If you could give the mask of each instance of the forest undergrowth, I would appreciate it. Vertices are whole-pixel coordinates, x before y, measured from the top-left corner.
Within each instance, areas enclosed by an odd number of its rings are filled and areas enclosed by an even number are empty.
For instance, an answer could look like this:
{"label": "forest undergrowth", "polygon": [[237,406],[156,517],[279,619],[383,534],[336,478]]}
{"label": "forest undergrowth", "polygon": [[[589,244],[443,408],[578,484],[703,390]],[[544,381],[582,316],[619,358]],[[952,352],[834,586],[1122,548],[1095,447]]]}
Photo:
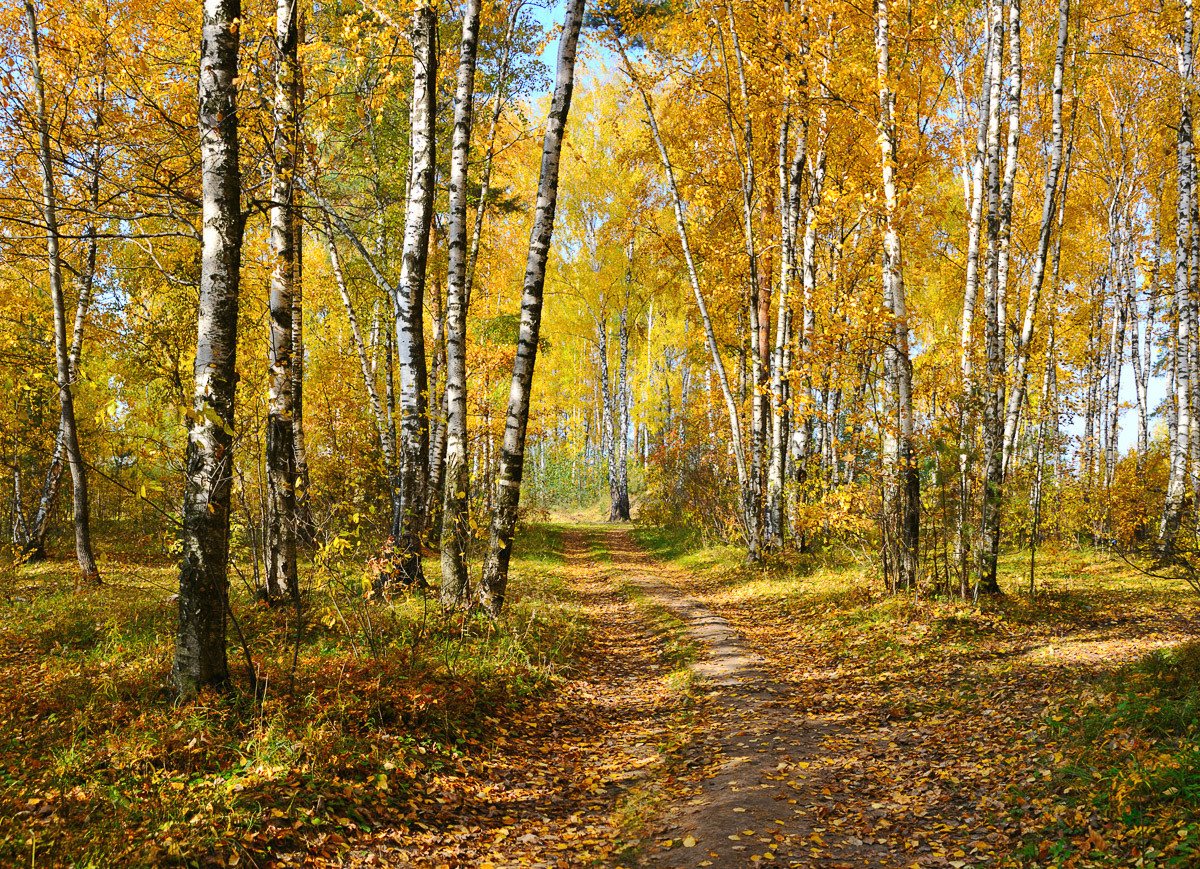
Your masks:
{"label": "forest undergrowth", "polygon": [[[641,526],[635,533],[641,546],[691,572],[699,599],[731,621],[766,659],[775,677],[790,687],[790,702],[807,715],[839,726],[811,767],[836,767],[843,813],[825,820],[836,830],[854,828],[863,841],[886,843],[896,855],[928,845],[939,865],[1111,866],[1194,866],[1200,863],[1200,646],[1194,640],[1200,621],[1200,602],[1186,586],[1148,578],[1103,551],[1064,549],[1040,553],[1037,595],[1029,599],[1026,556],[1013,554],[1001,559],[1003,595],[970,602],[884,595],[870,569],[844,557],[805,556],[797,566],[746,567],[740,548],[702,545],[685,532]],[[823,852],[818,836],[811,855],[818,866]],[[943,847],[948,841],[969,841],[970,847]]]}
{"label": "forest undergrowth", "polygon": [[442,811],[427,786],[441,771],[453,772],[507,726],[515,711],[539,704],[573,665],[584,633],[579,611],[564,589],[561,530],[548,526],[524,532],[514,564],[514,606],[502,624],[477,616],[443,616],[436,602],[418,594],[367,604],[362,595],[363,578],[347,552],[311,566],[313,587],[306,586],[299,630],[292,611],[272,612],[234,584],[231,605],[246,650],[232,649],[234,693],[205,695],[194,705],[177,707],[168,680],[176,615],[172,597],[176,568],[172,563],[108,562],[106,585],[80,592],[72,588],[70,566],[54,560],[5,576],[0,627],[0,862],[9,865],[151,865],[176,862],[209,865],[261,865],[252,855],[304,852],[307,859],[334,858],[362,831],[431,820]]}
{"label": "forest undergrowth", "polygon": [[[443,614],[418,594],[367,604],[354,553],[318,555],[299,633],[293,616],[267,610],[236,586],[233,604],[258,685],[237,649],[234,693],[176,707],[167,679],[174,622],[170,565],[121,557],[101,588],[75,591],[61,561],[26,567],[4,578],[0,638],[0,861],[25,865],[217,865],[356,864],[374,859],[449,866],[622,865],[663,844],[643,841],[649,820],[673,804],[681,758],[695,754],[690,666],[697,652],[677,625],[643,599],[615,567],[600,535],[574,522],[525,530],[514,563],[514,606],[502,622]],[[1200,647],[1194,643],[1200,604],[1185,587],[1148,579],[1103,552],[1057,550],[1041,557],[1037,596],[1029,600],[1022,557],[1003,559],[1005,595],[976,602],[881,594],[869,565],[812,555],[749,569],[736,548],[698,545],[682,534],[640,525],[633,534],[645,550],[682,571],[690,593],[746,637],[797,712],[826,733],[813,756],[782,773],[801,795],[805,777],[821,781],[837,810],[822,817],[808,847],[812,865],[841,865],[825,844],[832,837],[894,855],[898,865],[1192,866],[1200,859]]]}

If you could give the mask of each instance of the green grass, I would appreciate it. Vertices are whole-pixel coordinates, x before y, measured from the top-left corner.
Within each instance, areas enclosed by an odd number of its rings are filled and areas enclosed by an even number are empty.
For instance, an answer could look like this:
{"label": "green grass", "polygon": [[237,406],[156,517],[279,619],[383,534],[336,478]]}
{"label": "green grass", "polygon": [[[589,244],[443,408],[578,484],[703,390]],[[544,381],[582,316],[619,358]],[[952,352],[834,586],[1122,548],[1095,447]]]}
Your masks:
{"label": "green grass", "polygon": [[410,818],[429,779],[477,746],[513,710],[542,695],[563,677],[583,643],[582,619],[562,573],[561,528],[526,528],[515,545],[508,610],[498,624],[476,613],[443,615],[434,596],[400,595],[387,602],[362,598],[362,557],[349,552],[327,553],[303,571],[305,603],[298,650],[295,614],[287,607],[272,611],[254,602],[235,574],[230,594],[261,694],[256,700],[238,633],[231,624],[229,658],[236,691],[227,695],[204,695],[194,704],[176,708],[168,681],[177,610],[171,596],[177,571],[172,563],[106,562],[106,586],[77,593],[71,586],[71,564],[53,562],[22,568],[8,579],[0,603],[0,864],[11,865],[147,865],[299,846],[315,833]]}
{"label": "green grass", "polygon": [[[1199,614],[1195,597],[1185,584],[1149,577],[1103,550],[1046,546],[1038,554],[1036,596],[1028,595],[1028,551],[1006,551],[999,564],[1003,596],[974,600],[887,595],[874,568],[827,552],[749,567],[737,547],[705,546],[684,531],[641,527],[635,532],[644,547],[690,572],[700,597],[729,616],[767,652],[789,643],[815,667],[837,667],[839,684],[877,692],[876,702],[901,721],[913,716],[954,722],[951,733],[969,728],[1002,742],[995,747],[1016,774],[1001,803],[1026,832],[1022,845],[1005,859],[1026,866],[1117,866],[1192,867],[1200,864],[1200,643],[1179,643],[1181,636],[1194,635]],[[827,707],[852,713],[860,699],[831,693]],[[1028,687],[1010,697],[1013,680]]]}

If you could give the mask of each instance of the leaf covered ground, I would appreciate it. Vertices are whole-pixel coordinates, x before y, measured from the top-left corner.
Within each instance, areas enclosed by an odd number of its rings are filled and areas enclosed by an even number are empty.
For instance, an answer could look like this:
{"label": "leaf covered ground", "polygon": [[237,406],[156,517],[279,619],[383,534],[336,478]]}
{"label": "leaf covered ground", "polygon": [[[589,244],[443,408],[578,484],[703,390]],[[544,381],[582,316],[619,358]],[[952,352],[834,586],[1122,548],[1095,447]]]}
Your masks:
{"label": "leaf covered ground", "polygon": [[[570,524],[533,529],[519,543],[513,608],[502,624],[442,615],[420,596],[367,604],[356,572],[327,562],[317,565],[300,631],[290,613],[257,608],[240,596],[236,610],[252,661],[233,648],[239,692],[176,708],[166,684],[174,620],[171,567],[127,559],[107,570],[108,586],[76,594],[61,563],[27,567],[4,580],[0,634],[0,863],[7,865],[290,865],[566,866],[587,865],[1190,866],[1200,864],[1200,650],[1193,646],[1200,608],[1185,590],[1138,577],[1126,565],[1097,554],[1062,552],[1047,557],[1034,602],[1018,589],[1019,561],[1009,564],[1008,595],[976,604],[881,596],[867,570],[813,561],[748,570],[731,549],[695,549],[655,528],[624,532]],[[703,679],[714,647],[689,626],[714,618],[727,626],[730,654],[754,657],[741,685],[722,694]],[[752,771],[759,798],[739,794]],[[248,666],[260,679],[259,702],[249,685]]]}
{"label": "leaf covered ground", "polygon": [[[977,604],[883,596],[867,571],[810,564],[749,570],[732,549],[690,550],[677,535],[644,528],[637,535],[644,546],[686,570],[695,597],[730,621],[765,660],[770,677],[785,688],[786,702],[824,733],[811,758],[785,772],[812,803],[810,814],[820,819],[804,864],[840,866],[875,865],[1200,866],[1200,734],[1196,717],[1200,652],[1190,643],[1200,625],[1200,604],[1187,589],[1140,576],[1122,561],[1098,553],[1058,552],[1044,558],[1035,600],[1023,592],[1025,563],[1014,556],[1006,565],[1006,595]],[[884,860],[829,847],[832,840],[886,848]]]}

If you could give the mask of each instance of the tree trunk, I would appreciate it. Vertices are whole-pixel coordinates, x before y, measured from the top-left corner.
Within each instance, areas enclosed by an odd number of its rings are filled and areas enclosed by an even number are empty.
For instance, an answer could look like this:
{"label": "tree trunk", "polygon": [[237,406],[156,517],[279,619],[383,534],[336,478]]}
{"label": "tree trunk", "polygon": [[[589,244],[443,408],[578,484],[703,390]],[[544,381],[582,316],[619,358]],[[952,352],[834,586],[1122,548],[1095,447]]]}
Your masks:
{"label": "tree trunk", "polygon": [[[94,129],[97,139],[91,158],[87,188],[91,213],[84,233],[86,240],[86,263],[78,282],[78,294],[69,357],[71,380],[73,384],[78,378],[84,331],[94,288],[98,251],[96,222],[99,218],[99,191],[102,156],[99,132],[104,120],[99,108],[95,115]],[[61,414],[53,451],[40,492],[37,510],[27,527],[21,512],[19,497],[15,502],[15,517],[20,520],[14,527],[14,540],[28,559],[34,561],[45,558],[45,540],[49,525],[49,519],[60,485],[62,475],[65,436]],[[106,86],[101,82],[98,102],[103,103]]]}
{"label": "tree trunk", "polygon": [[[1004,168],[1005,182],[1001,182],[999,112],[1002,83],[1001,65],[1004,30],[1002,4],[998,2],[994,5],[993,35],[998,45],[991,55],[992,64],[987,155],[987,230],[988,240],[984,286],[985,342],[986,363],[982,415],[983,489],[978,557],[979,590],[990,595],[1000,591],[996,578],[1003,499],[1003,426],[1005,359],[1005,288],[1000,281],[1004,266],[1007,230],[1011,211],[1005,212],[1008,172],[1016,168],[1006,163]],[[1019,33],[1017,33],[1018,50],[1010,61],[1019,67]],[[1010,126],[1010,154],[1013,151]]]}
{"label": "tree trunk", "polygon": [[1010,393],[1005,418],[1004,451],[1003,464],[1006,473],[1014,450],[1019,420],[1023,409],[1027,390],[1028,366],[1034,325],[1044,279],[1057,205],[1056,196],[1063,159],[1064,141],[1062,116],[1064,67],[1069,31],[1070,0],[1060,0],[1058,34],[1052,88],[1052,126],[1050,164],[1045,183],[1039,240],[1033,266],[1032,280],[1021,329],[1015,352],[1014,387]]}
{"label": "tree trunk", "polygon": [[296,221],[292,206],[295,191],[298,76],[298,41],[297,8],[295,0],[277,0],[275,40],[276,81],[273,114],[274,129],[272,194],[269,212],[270,244],[273,263],[269,297],[270,332],[268,382],[268,413],[266,429],[266,459],[268,490],[267,557],[264,594],[267,601],[278,602],[298,596],[296,525],[296,466],[293,398],[295,381],[293,341],[294,293],[296,270]]}
{"label": "tree trunk", "polygon": [[779,135],[778,156],[781,256],[780,261],[780,280],[774,352],[771,367],[770,411],[771,429],[765,510],[764,543],[770,549],[777,550],[783,547],[785,519],[783,491],[786,472],[786,445],[788,441],[785,393],[788,325],[789,295],[791,280],[796,273],[795,234],[796,221],[792,216],[792,203],[800,198],[793,194],[793,186],[800,182],[801,178],[793,178],[788,168],[795,163],[803,164],[808,122],[799,124],[796,160],[790,163],[788,153],[791,122],[791,104],[786,101]]}
{"label": "tree trunk", "polygon": [[[467,461],[466,347],[467,287],[467,192],[480,10],[479,0],[467,0],[464,12],[455,104],[454,128],[451,159],[449,244],[446,325],[447,347],[446,412],[446,438],[441,545],[441,602],[444,607],[453,609],[468,598],[467,548],[469,541],[469,499],[470,473]],[[478,214],[482,215],[484,204],[481,200]],[[497,109],[501,97],[497,92]]]}
{"label": "tree trunk", "polygon": [[240,0],[205,0],[200,58],[199,110],[203,237],[194,395],[186,461],[178,629],[173,676],[181,698],[193,697],[200,688],[227,686],[226,623],[228,608],[227,572],[236,381],[237,320],[242,228],[238,158],[237,90]]}
{"label": "tree trunk", "polygon": [[489,547],[479,590],[480,603],[492,617],[499,617],[505,598],[509,564],[517,520],[531,389],[538,346],[547,263],[553,234],[562,144],[573,91],[576,52],[585,0],[569,0],[558,52],[556,82],[548,117],[542,155],[534,221],[530,242],[522,296],[522,312],[506,417],[505,431],[495,494],[496,503],[492,514]]}
{"label": "tree trunk", "polygon": [[[446,313],[441,293],[441,285],[436,275],[430,281],[430,307],[433,348],[429,355],[430,363],[427,390],[431,398],[427,404],[430,431],[429,438],[428,476],[424,490],[425,502],[422,507],[424,522],[423,538],[427,540],[441,539],[441,515],[443,503],[446,438],[446,390],[443,382],[446,366]],[[434,249],[438,248],[436,226],[431,243]]]}
{"label": "tree trunk", "polygon": [[48,268],[52,301],[56,359],[56,377],[61,409],[60,420],[61,441],[72,475],[76,554],[83,582],[96,585],[101,580],[91,546],[86,468],[79,444],[74,405],[71,353],[67,341],[66,316],[58,224],[53,162],[40,52],[40,39],[35,8],[31,0],[27,0],[25,6],[30,39],[39,143],[39,159],[41,172],[43,216],[46,231]]}
{"label": "tree trunk", "polygon": [[1176,337],[1174,349],[1174,365],[1175,437],[1171,445],[1169,476],[1160,531],[1160,546],[1165,557],[1173,554],[1176,535],[1180,526],[1187,488],[1190,432],[1191,428],[1191,389],[1192,371],[1190,345],[1192,330],[1188,265],[1191,242],[1191,199],[1193,195],[1190,166],[1192,159],[1192,121],[1190,99],[1193,57],[1193,0],[1184,0],[1184,22],[1182,40],[1177,44],[1178,68],[1180,76],[1180,117],[1177,132],[1177,163],[1178,181],[1174,301],[1176,321]]}
{"label": "tree trunk", "polygon": [[889,583],[894,590],[915,588],[919,563],[920,483],[914,448],[914,420],[912,398],[912,366],[909,354],[908,325],[903,269],[902,245],[897,225],[895,93],[891,89],[889,62],[889,19],[888,0],[876,0],[875,43],[876,48],[882,183],[884,200],[883,241],[883,286],[885,302],[893,320],[892,339],[885,347],[885,371],[895,407],[895,418],[889,422],[888,447],[884,456],[886,488],[884,510],[885,568],[889,573]]}
{"label": "tree trunk", "polygon": [[765,475],[764,459],[770,410],[768,384],[768,344],[769,318],[763,314],[764,295],[769,311],[769,286],[764,294],[761,281],[753,219],[756,184],[756,170],[754,157],[753,118],[745,73],[745,64],[737,29],[732,0],[726,0],[726,10],[743,112],[740,144],[734,122],[731,88],[728,81],[728,66],[726,62],[726,91],[729,126],[735,152],[744,151],[744,159],[738,158],[741,181],[743,234],[748,267],[748,317],[746,337],[749,350],[749,367],[744,382],[751,406],[751,429],[748,482],[749,490],[743,494],[747,526],[747,557],[753,563],[761,558],[763,479]]}
{"label": "tree trunk", "polygon": [[960,328],[960,364],[962,383],[959,411],[959,509],[956,554],[964,597],[968,583],[970,546],[971,463],[972,441],[970,427],[977,399],[974,366],[974,327],[979,285],[980,244],[984,211],[985,178],[988,173],[989,139],[995,123],[993,116],[993,92],[997,105],[999,84],[993,80],[998,71],[1002,46],[1000,30],[1002,7],[993,2],[989,15],[974,157],[971,165],[970,204],[964,297]]}
{"label": "tree trunk", "polygon": [[[304,221],[300,190],[293,183],[292,196],[294,263],[292,301],[292,375],[293,444],[295,460],[296,498],[296,532],[298,542],[310,546],[315,540],[317,531],[312,512],[312,504],[309,496],[310,480],[304,425],[304,390],[305,368],[304,320],[303,312],[304,290],[303,254],[304,246]],[[294,157],[296,175],[303,171],[304,144],[302,115],[305,96],[303,71],[297,54],[296,63],[295,138]],[[302,14],[297,13],[297,43],[302,45],[306,39]]]}
{"label": "tree trunk", "polygon": [[424,342],[423,305],[430,229],[435,191],[436,28],[437,16],[434,6],[426,0],[413,13],[412,40],[414,55],[411,125],[411,162],[400,280],[395,293],[395,330],[399,372],[400,443],[398,493],[392,529],[400,581],[407,585],[424,585],[419,539],[425,526],[423,490],[428,476],[429,440],[426,360]]}
{"label": "tree trunk", "polygon": [[351,328],[351,338],[359,359],[362,379],[371,410],[388,480],[395,480],[395,445],[390,434],[388,417],[376,387],[375,372],[362,337],[360,328],[346,284],[329,217],[325,214],[325,231],[327,250],[335,282]]}
{"label": "tree trunk", "polygon": [[[628,476],[628,451],[630,419],[630,391],[628,377],[629,338],[628,319],[628,294],[619,319],[618,336],[619,349],[618,383],[617,436],[615,455],[617,469],[616,478],[616,497],[613,502],[610,521],[631,521]],[[633,248],[631,240],[629,247],[629,270],[627,274],[627,286],[632,283],[632,260]]]}

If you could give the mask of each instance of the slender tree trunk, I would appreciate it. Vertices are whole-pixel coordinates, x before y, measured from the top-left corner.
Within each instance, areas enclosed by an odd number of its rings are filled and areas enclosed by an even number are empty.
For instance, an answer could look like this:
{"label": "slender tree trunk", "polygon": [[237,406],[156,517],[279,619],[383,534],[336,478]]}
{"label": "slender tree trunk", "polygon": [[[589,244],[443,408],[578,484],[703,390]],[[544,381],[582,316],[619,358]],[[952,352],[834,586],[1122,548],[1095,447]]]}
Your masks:
{"label": "slender tree trunk", "polygon": [[[739,38],[732,0],[726,0],[726,9],[743,113],[740,148],[744,153],[744,159],[739,160],[742,184],[742,218],[748,269],[749,313],[747,338],[750,368],[745,381],[751,404],[751,431],[749,465],[749,491],[745,494],[747,526],[747,556],[753,563],[761,558],[762,532],[762,497],[764,470],[763,456],[767,442],[767,428],[770,411],[768,387],[769,318],[764,315],[763,305],[764,297],[769,311],[769,287],[764,295],[761,281],[753,219],[755,194],[757,182],[754,155],[753,119],[745,73],[745,63]],[[733,117],[732,96],[727,84],[728,115],[735,153],[739,146]]]}
{"label": "slender tree trunk", "polygon": [[[449,251],[446,326],[447,341],[446,422],[446,454],[441,543],[441,602],[444,607],[454,608],[468,598],[467,548],[469,540],[469,502],[470,470],[467,463],[466,343],[467,289],[467,191],[480,11],[480,0],[467,0],[464,12],[455,104],[455,114],[451,161]],[[477,215],[482,216],[484,204],[481,200]],[[497,92],[497,110],[501,96]]]}
{"label": "slender tree trunk", "polygon": [[[1120,387],[1124,358],[1125,333],[1129,314],[1129,310],[1122,280],[1117,286],[1116,308],[1110,342],[1108,364],[1108,374],[1107,405],[1104,410],[1108,414],[1107,439],[1105,446],[1104,469],[1104,488],[1111,487],[1118,457],[1118,437],[1120,402]],[[1118,256],[1123,256],[1125,251],[1121,250]]]}
{"label": "slender tree trunk", "polygon": [[[428,402],[427,410],[430,423],[428,473],[424,494],[425,501],[421,511],[425,519],[424,538],[430,540],[441,538],[441,517],[444,495],[444,480],[447,427],[446,389],[443,381],[446,367],[446,313],[439,280],[435,276],[430,282],[430,306],[433,349],[429,355],[431,363],[428,380],[428,395],[432,397]],[[437,249],[436,233],[431,244]]]}
{"label": "slender tree trunk", "polygon": [[1193,0],[1184,0],[1184,21],[1182,39],[1177,45],[1178,69],[1180,76],[1180,117],[1177,132],[1177,166],[1178,178],[1174,302],[1176,321],[1176,337],[1174,349],[1174,365],[1175,437],[1171,447],[1168,485],[1160,529],[1160,546],[1164,556],[1172,556],[1181,521],[1188,478],[1189,445],[1191,426],[1191,389],[1192,371],[1190,345],[1193,328],[1191,319],[1190,288],[1188,266],[1191,243],[1191,199],[1193,195],[1190,166],[1192,159],[1192,119],[1190,97],[1193,57]]}
{"label": "slender tree trunk", "polygon": [[[310,476],[304,427],[304,400],[305,354],[303,305],[304,299],[304,222],[300,191],[293,183],[292,196],[294,266],[292,296],[292,367],[293,445],[295,461],[296,493],[296,525],[297,541],[309,546],[316,540],[316,529],[310,496]],[[295,124],[294,171],[298,176],[303,170],[304,142],[302,113],[305,96],[303,70],[297,54],[296,63],[296,95],[294,115]],[[305,40],[303,13],[297,12],[297,44],[303,44]]]}
{"label": "slender tree trunk", "polygon": [[201,687],[224,687],[228,682],[226,651],[226,621],[228,609],[227,573],[236,381],[237,319],[242,230],[238,157],[237,90],[240,0],[204,0],[203,32],[200,53],[199,110],[203,237],[194,398],[186,459],[178,629],[173,676],[181,698],[192,697]]}
{"label": "slender tree trunk", "polygon": [[1062,115],[1065,56],[1069,33],[1070,0],[1060,0],[1058,34],[1052,88],[1052,124],[1050,164],[1045,183],[1040,233],[1033,267],[1032,280],[1021,329],[1015,351],[1014,370],[1014,387],[1010,392],[1005,420],[1004,447],[1004,467],[1007,472],[1015,444],[1019,421],[1026,397],[1028,374],[1027,370],[1035,320],[1041,293],[1057,206],[1056,197],[1063,159],[1064,141]]}
{"label": "slender tree trunk", "polygon": [[912,365],[909,355],[908,325],[902,247],[897,220],[895,95],[890,85],[889,0],[875,0],[875,29],[881,160],[881,177],[884,199],[883,244],[883,284],[885,301],[893,320],[892,338],[885,347],[885,370],[895,407],[895,418],[887,423],[889,444],[884,456],[886,480],[884,534],[888,549],[885,558],[891,571],[890,584],[895,590],[915,588],[919,564],[920,482],[914,447],[914,420],[912,396]]}
{"label": "slender tree trunk", "polygon": [[296,222],[293,207],[295,189],[298,77],[298,36],[296,0],[277,0],[275,42],[276,85],[273,112],[274,129],[272,197],[269,211],[270,243],[273,266],[269,297],[270,331],[268,382],[268,414],[266,430],[266,458],[268,489],[266,599],[277,602],[298,596],[296,524],[296,482],[293,325],[296,266]]}
{"label": "slender tree trunk", "polygon": [[[69,362],[72,384],[78,379],[84,332],[94,287],[97,262],[98,244],[96,223],[99,218],[99,193],[102,158],[99,134],[103,121],[102,113],[97,109],[93,128],[97,139],[91,158],[87,183],[88,196],[91,212],[84,233],[86,241],[86,264],[78,282],[78,294],[69,354]],[[16,516],[20,520],[15,527],[14,540],[28,559],[35,561],[45,557],[45,540],[49,525],[49,519],[61,483],[65,437],[61,413],[53,451],[40,492],[37,509],[31,522],[26,526],[20,507],[20,498],[15,501]],[[102,104],[106,87],[102,82],[98,99]]]}
{"label": "slender tree trunk", "polygon": [[[617,467],[616,483],[617,489],[617,497],[613,506],[615,515],[609,518],[616,521],[631,521],[630,508],[628,474],[628,454],[630,419],[630,391],[628,377],[629,338],[628,319],[628,295],[619,317],[618,338],[619,347],[618,384],[617,447],[615,455]],[[627,286],[632,283],[632,256],[633,250],[631,241],[629,247],[629,271],[627,275]]]}
{"label": "slender tree trunk", "polygon": [[395,445],[389,434],[389,424],[387,414],[379,395],[374,372],[346,284],[331,225],[326,214],[325,219],[325,232],[327,249],[336,285],[351,328],[351,338],[358,356],[364,388],[367,394],[388,479],[393,480],[395,476]]}
{"label": "slender tree trunk", "polygon": [[[1004,30],[1002,4],[998,3],[993,25],[997,47],[993,53],[988,136],[988,198],[987,231],[988,238],[984,292],[986,370],[982,414],[983,490],[978,558],[979,590],[990,595],[1000,591],[996,578],[1003,500],[1003,427],[1005,358],[1005,287],[1001,281],[1004,268],[1007,231],[1011,216],[1011,207],[1006,211],[1009,172],[1016,168],[1005,163],[1003,184],[1001,178],[999,113],[1002,84],[1001,65]],[[1020,64],[1019,33],[1016,37],[1018,49],[1010,60],[1016,67]],[[1010,107],[1010,112],[1019,111],[1019,104]],[[1010,132],[1009,154],[1013,151]]]}
{"label": "slender tree trunk", "polygon": [[399,365],[400,444],[398,494],[392,532],[398,561],[399,579],[406,585],[424,585],[419,539],[426,524],[423,514],[425,484],[428,476],[429,440],[426,360],[424,342],[423,307],[430,227],[435,193],[435,147],[436,41],[437,13],[431,2],[423,0],[413,14],[412,37],[414,57],[411,123],[411,162],[400,280],[394,297],[396,345]]}
{"label": "slender tree trunk", "polygon": [[[783,119],[780,128],[778,154],[780,228],[781,247],[780,280],[775,341],[771,370],[770,409],[771,431],[765,512],[764,543],[769,549],[778,550],[783,546],[785,519],[783,490],[786,473],[786,446],[788,441],[785,393],[787,351],[789,296],[791,279],[795,273],[795,221],[792,217],[793,194],[788,151],[791,122],[791,101],[785,103]],[[798,128],[797,159],[802,166],[808,122],[803,122]]]}
{"label": "slender tree trunk", "polygon": [[60,420],[61,439],[72,476],[76,554],[83,581],[89,584],[100,583],[100,577],[91,546],[86,466],[80,449],[74,406],[71,354],[67,340],[65,304],[52,153],[40,52],[40,39],[35,6],[28,0],[25,5],[30,39],[39,143],[43,214],[46,232],[48,267],[53,310],[56,359],[56,372],[61,411]]}
{"label": "slender tree trunk", "polygon": [[[1143,461],[1149,450],[1150,440],[1150,417],[1153,411],[1149,404],[1150,379],[1153,369],[1154,336],[1157,316],[1161,262],[1161,224],[1156,216],[1153,242],[1153,259],[1147,282],[1148,288],[1148,298],[1145,319],[1145,337],[1143,342],[1139,328],[1140,316],[1138,312],[1136,297],[1136,283],[1132,249],[1125,263],[1127,271],[1126,285],[1130,294],[1129,302],[1134,313],[1131,323],[1133,330],[1131,338],[1138,413],[1138,450],[1139,462]],[[1129,237],[1133,236],[1133,226],[1127,223],[1126,230]],[[1157,197],[1161,211],[1162,189],[1160,185]]]}
{"label": "slender tree trunk", "polygon": [[971,461],[972,443],[970,423],[978,396],[974,368],[974,329],[979,283],[980,244],[984,211],[985,179],[988,173],[988,145],[990,133],[995,123],[993,116],[993,92],[998,105],[998,82],[993,81],[998,72],[1002,47],[1000,30],[1002,6],[994,1],[989,13],[982,83],[979,99],[979,116],[970,182],[970,206],[963,308],[960,327],[960,361],[962,388],[959,410],[959,510],[956,549],[962,592],[965,597],[968,582],[970,549]]}
{"label": "slender tree trunk", "polygon": [[[824,188],[829,130],[826,103],[829,94],[824,82],[829,73],[828,61],[826,57],[820,88],[821,99],[817,113],[817,131],[816,152],[810,168],[808,194],[804,201],[803,238],[798,267],[802,290],[803,314],[800,321],[799,347],[802,367],[805,372],[804,385],[804,407],[814,407],[812,343],[816,334],[817,234],[817,225]],[[800,190],[805,164],[804,151],[798,142],[791,170],[792,203],[789,214],[793,225],[790,234],[795,238],[801,202]],[[810,450],[808,442],[813,428],[813,421],[810,414],[799,422],[797,429],[800,439],[797,450],[797,479],[802,481]],[[796,252],[793,244],[793,257]]]}
{"label": "slender tree trunk", "polygon": [[617,416],[618,387],[611,383],[609,360],[608,322],[606,315],[602,314],[596,317],[598,378],[597,385],[600,396],[602,447],[606,459],[610,501],[609,522],[620,521],[620,498],[618,473]]}
{"label": "slender tree trunk", "polygon": [[507,410],[504,438],[495,493],[496,505],[492,515],[489,548],[479,589],[480,603],[492,617],[499,617],[505,599],[509,563],[517,520],[530,398],[539,338],[547,262],[553,233],[562,146],[574,83],[576,49],[583,16],[584,0],[569,0],[558,52],[556,82],[549,113],[543,148],[533,229],[530,242],[522,296],[522,313]]}

